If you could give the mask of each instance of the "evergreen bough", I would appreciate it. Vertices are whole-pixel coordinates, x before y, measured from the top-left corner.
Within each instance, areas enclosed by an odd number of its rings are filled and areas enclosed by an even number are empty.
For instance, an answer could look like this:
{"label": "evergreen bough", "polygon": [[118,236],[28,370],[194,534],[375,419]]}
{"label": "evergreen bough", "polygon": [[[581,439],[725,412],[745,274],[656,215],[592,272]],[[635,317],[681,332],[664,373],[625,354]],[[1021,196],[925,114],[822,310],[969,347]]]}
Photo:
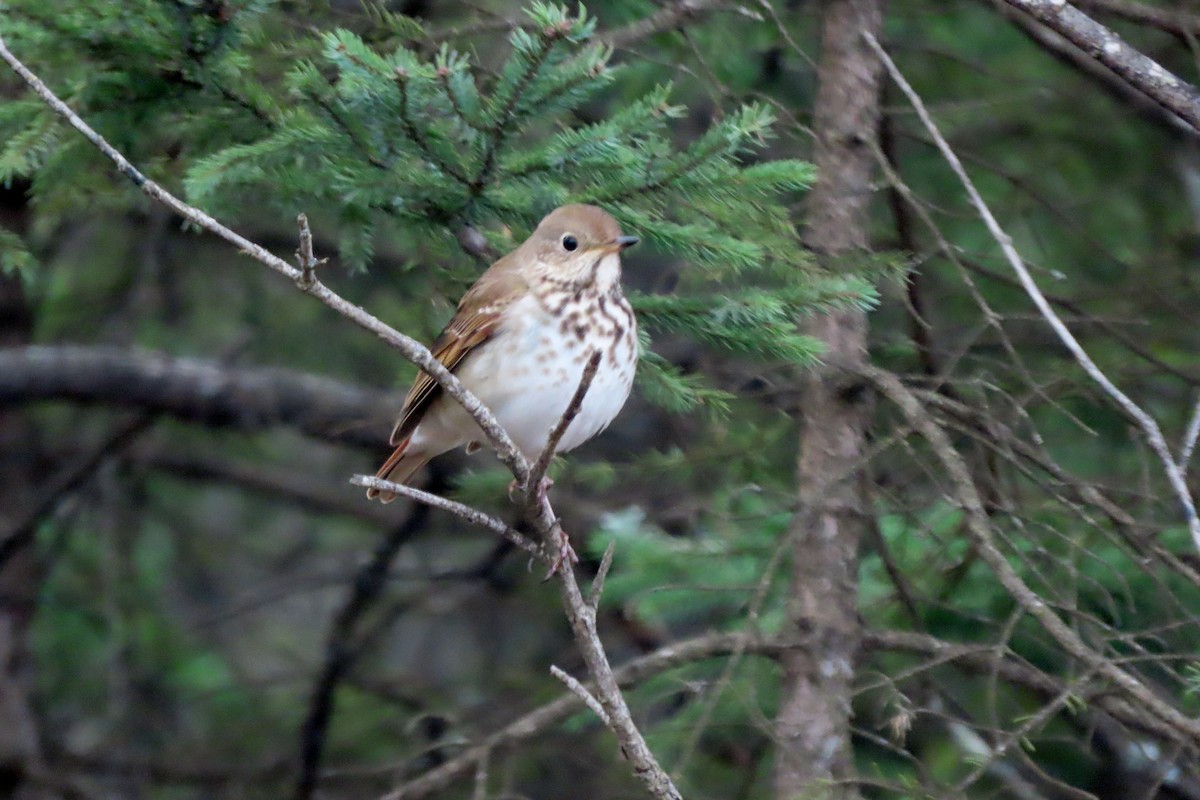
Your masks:
{"label": "evergreen bough", "polygon": [[[583,109],[613,90],[620,71],[586,11],[537,2],[509,38],[510,52],[494,74],[446,44],[430,51],[430,38],[416,21],[368,4],[373,30],[365,35],[342,28],[294,43],[292,65],[272,79],[264,66],[281,55],[262,19],[269,3],[250,3],[230,19],[214,18],[203,5],[171,0],[138,0],[122,9],[77,7],[56,16],[20,3],[17,37],[34,43],[50,29],[58,46],[75,44],[103,57],[128,59],[120,86],[61,65],[77,84],[70,98],[92,120],[136,140],[118,114],[134,114],[170,133],[188,155],[182,177],[190,201],[231,216],[253,201],[288,216],[305,209],[337,209],[340,259],[354,270],[369,266],[380,231],[397,231],[425,259],[448,266],[434,280],[462,275],[470,263],[458,246],[457,233],[472,225],[497,253],[511,249],[551,208],[570,201],[601,204],[653,249],[683,257],[690,265],[675,296],[632,294],[644,331],[681,333],[723,350],[805,366],[820,356],[820,344],[796,331],[796,318],[815,309],[872,303],[871,270],[838,278],[816,269],[799,241],[787,202],[814,177],[810,164],[792,159],[753,160],[770,135],[774,116],[766,105],[748,104],[717,120],[688,146],[676,147],[671,133],[685,109],[671,103],[669,85],[631,99],[611,99],[612,112],[595,122],[584,119]],[[19,100],[0,111],[0,181],[34,175],[34,193],[65,208],[70,202],[43,177],[82,169],[90,154],[33,100]],[[639,380],[647,398],[670,409],[724,408],[729,398],[644,348]],[[170,181],[170,167],[143,153],[151,174]],[[24,257],[8,256],[4,264],[24,263]],[[376,44],[399,41],[384,53]]]}

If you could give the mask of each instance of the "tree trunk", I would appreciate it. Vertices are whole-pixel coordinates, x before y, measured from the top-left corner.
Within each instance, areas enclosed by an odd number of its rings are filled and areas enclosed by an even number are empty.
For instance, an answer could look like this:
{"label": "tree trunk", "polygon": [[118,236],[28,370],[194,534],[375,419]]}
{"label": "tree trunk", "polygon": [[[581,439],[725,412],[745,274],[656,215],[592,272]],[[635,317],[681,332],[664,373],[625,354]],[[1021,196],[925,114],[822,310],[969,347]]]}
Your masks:
{"label": "tree trunk", "polygon": [[[793,571],[788,623],[807,644],[784,654],[782,699],[776,722],[777,746],[775,788],[776,800],[857,797],[850,734],[853,663],[861,635],[856,603],[858,546],[869,512],[864,498],[862,464],[868,415],[866,396],[852,370],[866,361],[866,318],[862,312],[848,311],[819,316],[809,329],[827,345],[823,365],[807,378],[802,406],[798,485],[799,511],[793,521]],[[874,158],[872,150],[879,119],[881,67],[862,38],[865,31],[880,35],[883,0],[827,0],[823,9],[822,51],[818,71],[819,86],[814,112],[814,158],[819,176],[809,199],[805,242],[836,270],[836,258],[866,249]]]}

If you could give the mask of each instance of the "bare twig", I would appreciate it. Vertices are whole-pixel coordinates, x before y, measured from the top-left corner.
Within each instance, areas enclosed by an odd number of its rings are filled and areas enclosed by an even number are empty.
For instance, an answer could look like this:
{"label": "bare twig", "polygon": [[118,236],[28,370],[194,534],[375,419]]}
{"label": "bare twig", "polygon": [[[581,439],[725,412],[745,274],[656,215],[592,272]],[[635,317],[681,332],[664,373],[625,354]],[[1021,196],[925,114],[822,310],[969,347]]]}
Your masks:
{"label": "bare twig", "polygon": [[524,488],[528,516],[544,542],[552,549],[558,543],[559,549],[551,564],[551,573],[559,572],[562,599],[573,633],[598,692],[598,700],[604,712],[602,718],[615,735],[635,772],[653,796],[662,800],[677,800],[681,797],[671,778],[662,768],[650,750],[635,723],[615,678],[596,627],[596,611],[582,595],[574,571],[568,564],[558,569],[565,556],[574,555],[542,485],[542,479],[562,436],[579,411],[597,370],[601,354],[597,351],[591,355],[582,373],[579,385],[558,422],[550,432],[546,446],[526,477]]}
{"label": "bare twig", "polygon": [[615,48],[622,48],[648,37],[680,26],[689,21],[733,5],[729,0],[678,0],[665,5],[651,15],[618,29],[606,32],[599,36],[600,40]]}
{"label": "bare twig", "polygon": [[1172,111],[1148,96],[1138,88],[1095,59],[1090,54],[1026,12],[1009,4],[1004,0],[981,0],[987,5],[997,10],[1028,38],[1051,56],[1075,70],[1082,76],[1146,120],[1163,127],[1174,135],[1183,134],[1194,138],[1200,136],[1200,132]]}
{"label": "bare twig", "polygon": [[[566,693],[554,700],[523,715],[438,767],[403,784],[384,796],[381,800],[419,800],[445,788],[459,777],[469,774],[477,762],[490,751],[525,741],[565,719],[581,706],[582,700],[575,694]],[[773,639],[760,639],[741,633],[715,633],[667,645],[618,668],[613,674],[621,686],[630,686],[675,667],[705,659],[725,655],[740,647],[750,653],[773,656],[779,652],[782,643]],[[593,681],[584,685],[593,693],[595,685]],[[388,767],[390,773],[395,767]]]}
{"label": "bare twig", "polygon": [[360,620],[384,593],[389,570],[401,549],[425,523],[430,506],[418,504],[410,511],[409,515],[380,542],[371,558],[360,568],[351,582],[347,598],[331,624],[324,649],[325,659],[311,694],[307,712],[300,733],[300,755],[299,774],[293,795],[296,800],[308,800],[316,790],[328,729],[334,714],[337,689],[356,661],[360,649],[354,642]]}
{"label": "bare twig", "polygon": [[296,256],[301,273],[297,281],[299,287],[306,291],[316,283],[315,271],[316,267],[327,262],[327,258],[317,259],[314,254],[312,234],[306,214],[300,213],[297,218],[299,233],[299,245]]}
{"label": "bare twig", "polygon": [[472,796],[472,800],[486,800],[487,792],[488,775],[490,763],[490,751],[477,761],[476,766],[474,788]]}
{"label": "bare twig", "polygon": [[547,496],[545,475],[563,435],[580,410],[584,399],[596,374],[602,353],[598,350],[591,354],[585,366],[578,386],[559,419],[549,432],[546,445],[528,474],[523,487],[526,504],[526,513],[543,534],[544,541],[555,553],[546,576],[547,580],[565,564],[578,560],[560,521],[554,513]]}
{"label": "bare twig", "polygon": [[1200,397],[1198,397],[1185,432],[1178,459],[1178,467],[1182,475],[1186,477],[1190,460],[1200,435]]}
{"label": "bare twig", "polygon": [[579,681],[556,665],[551,665],[550,673],[567,687],[569,691],[577,697],[603,721],[606,726],[611,726],[611,721],[602,705]]}
{"label": "bare twig", "polygon": [[1150,415],[1114,384],[1095,363],[1059,317],[1034,280],[1008,234],[1002,228],[929,114],[921,99],[874,36],[865,33],[865,38],[881,59],[892,78],[906,95],[943,156],[962,184],[974,206],[1039,312],[1086,373],[1141,428],[1152,450],[1161,462],[1171,487],[1182,507],[1194,546],[1200,551],[1200,521],[1182,469],[1175,460],[1157,422]]}
{"label": "bare twig", "polygon": [[0,538],[0,568],[17,552],[32,542],[37,529],[37,523],[52,510],[64,495],[94,475],[97,467],[106,459],[128,447],[154,423],[154,414],[140,413],[131,419],[120,425],[87,454],[72,459],[50,480],[38,499],[33,504]]}
{"label": "bare twig", "polygon": [[1075,0],[1076,5],[1142,25],[1153,27],[1182,38],[1200,36],[1200,14],[1154,6],[1132,0]]}
{"label": "bare twig", "polygon": [[655,758],[633,720],[596,629],[596,614],[586,603],[577,583],[574,570],[568,568],[560,571],[560,587],[564,605],[576,640],[595,685],[598,699],[606,714],[608,728],[613,731],[634,772],[653,796],[662,800],[681,800],[681,796],[674,783]]}
{"label": "bare twig", "polygon": [[548,556],[543,548],[506,524],[501,520],[465,504],[410,486],[381,479],[374,476],[356,475],[349,480],[353,485],[387,491],[448,512],[499,535],[526,551],[542,560],[546,560]]}
{"label": "bare twig", "polygon": [[584,399],[596,375],[602,355],[601,351],[597,350],[590,355],[586,363],[576,390],[559,420],[550,431],[546,445],[529,472],[525,488],[526,493],[536,491],[538,484],[545,475],[560,442],[567,429],[580,411]]}
{"label": "bare twig", "polygon": [[911,425],[928,443],[949,477],[965,514],[965,529],[972,539],[981,559],[986,563],[1006,591],[1029,616],[1033,617],[1065,652],[1108,681],[1128,698],[1195,745],[1200,744],[1200,721],[1190,718],[1161,698],[1140,680],[1088,645],[1020,576],[996,543],[987,512],[965,462],[942,427],[936,422],[913,393],[894,374],[872,367],[867,367],[861,372],[885,397],[897,406]]}
{"label": "bare twig", "polygon": [[587,598],[587,603],[594,613],[597,610],[603,591],[605,581],[612,564],[616,540],[610,541],[603,555],[599,568],[590,588]]}
{"label": "bare twig", "polygon": [[1029,14],[1088,53],[1126,81],[1200,131],[1200,93],[1192,86],[1125,42],[1115,33],[1091,18],[1064,0],[1005,0],[1008,4]]}
{"label": "bare twig", "polygon": [[[969,674],[982,674],[995,671],[1007,682],[1027,688],[1044,697],[1054,698],[1067,684],[1007,652],[998,662],[994,645],[972,643],[960,644],[909,631],[869,630],[863,632],[862,645],[866,651],[908,653],[925,658],[924,670],[944,663],[958,665]],[[437,767],[404,783],[381,800],[420,800],[448,787],[457,779],[472,773],[479,761],[498,749],[512,746],[528,740],[564,720],[581,707],[583,701],[575,694],[566,693],[519,717]],[[617,668],[615,675],[621,686],[632,686],[676,667],[710,658],[729,656],[736,652],[774,658],[786,647],[797,644],[774,638],[762,638],[751,632],[712,633],[664,646]],[[1142,708],[1106,691],[1103,683],[1096,683],[1093,688],[1078,686],[1075,693],[1127,725],[1154,735],[1170,737],[1173,732]],[[390,774],[396,770],[395,764],[382,768]]]}

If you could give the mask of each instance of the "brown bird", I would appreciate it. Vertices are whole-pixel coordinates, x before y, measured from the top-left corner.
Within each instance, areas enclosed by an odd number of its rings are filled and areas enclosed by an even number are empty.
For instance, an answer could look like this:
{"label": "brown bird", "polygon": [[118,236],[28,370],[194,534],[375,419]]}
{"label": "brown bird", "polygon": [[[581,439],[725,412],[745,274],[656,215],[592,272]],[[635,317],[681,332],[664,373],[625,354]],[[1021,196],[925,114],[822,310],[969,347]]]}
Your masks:
{"label": "brown bird", "polygon": [[[557,452],[569,451],[605,429],[622,408],[631,390],[638,354],[635,317],[620,287],[620,253],[639,239],[622,234],[617,221],[600,208],[586,205],[566,205],[546,216],[526,242],[488,268],[462,298],[454,316],[433,345],[432,354],[487,406],[527,460],[536,461],[578,387],[586,362],[596,350],[602,354],[595,376],[578,414],[562,436]],[[434,456],[463,445],[472,453],[487,441],[470,415],[423,371],[410,389],[389,442],[396,448],[377,473],[377,477],[404,484]],[[366,495],[390,503],[395,493],[370,489]]]}

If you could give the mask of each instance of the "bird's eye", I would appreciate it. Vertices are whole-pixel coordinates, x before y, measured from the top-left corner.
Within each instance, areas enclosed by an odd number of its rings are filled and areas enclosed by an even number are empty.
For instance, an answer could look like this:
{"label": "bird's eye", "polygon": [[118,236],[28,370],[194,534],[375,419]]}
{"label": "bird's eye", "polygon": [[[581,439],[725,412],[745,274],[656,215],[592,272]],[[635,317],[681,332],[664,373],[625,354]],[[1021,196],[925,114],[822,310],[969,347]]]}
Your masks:
{"label": "bird's eye", "polygon": [[578,242],[575,236],[568,234],[562,238],[562,245],[565,250],[569,252],[577,250]]}

